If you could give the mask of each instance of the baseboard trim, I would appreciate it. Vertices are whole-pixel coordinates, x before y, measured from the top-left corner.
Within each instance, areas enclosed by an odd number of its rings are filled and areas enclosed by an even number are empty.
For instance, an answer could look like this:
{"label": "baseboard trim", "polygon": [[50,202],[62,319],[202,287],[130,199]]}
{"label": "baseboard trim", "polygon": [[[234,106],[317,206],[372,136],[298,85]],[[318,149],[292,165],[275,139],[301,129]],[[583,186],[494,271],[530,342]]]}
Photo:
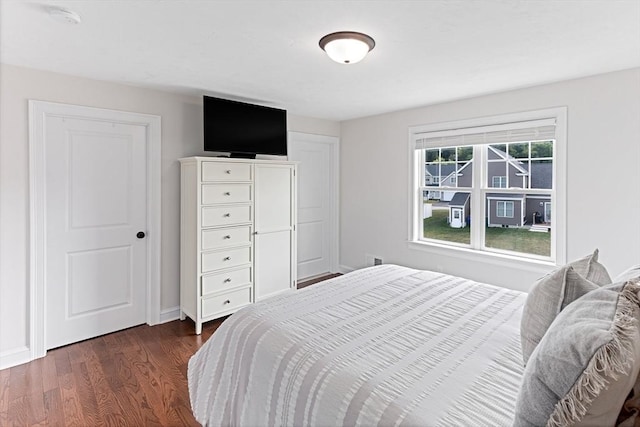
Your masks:
{"label": "baseboard trim", "polygon": [[172,307],[167,309],[161,310],[160,315],[159,324],[167,323],[168,322],[179,319],[180,312],[180,308],[181,307],[177,306],[176,307]]}
{"label": "baseboard trim", "polygon": [[0,353],[0,370],[6,369],[15,366],[23,364],[31,361],[31,352],[29,348],[25,346],[16,348]]}
{"label": "baseboard trim", "polygon": [[343,274],[346,274],[354,271],[357,269],[347,266],[343,265],[339,265],[339,272]]}

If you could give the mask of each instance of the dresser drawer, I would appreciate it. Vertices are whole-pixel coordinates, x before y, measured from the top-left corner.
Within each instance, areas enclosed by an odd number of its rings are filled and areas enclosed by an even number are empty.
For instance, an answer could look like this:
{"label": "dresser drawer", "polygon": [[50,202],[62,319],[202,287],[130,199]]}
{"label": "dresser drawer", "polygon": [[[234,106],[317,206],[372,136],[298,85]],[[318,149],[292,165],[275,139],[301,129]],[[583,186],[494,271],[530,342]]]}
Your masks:
{"label": "dresser drawer", "polygon": [[234,246],[247,245],[251,245],[251,227],[249,225],[237,227],[218,229],[206,229],[202,231],[201,238],[201,250],[208,250]]}
{"label": "dresser drawer", "polygon": [[251,287],[248,287],[228,292],[218,295],[202,299],[202,316],[207,317],[217,313],[236,309],[249,304],[252,302]]}
{"label": "dresser drawer", "polygon": [[206,295],[215,292],[222,291],[231,287],[237,287],[243,285],[251,285],[251,268],[247,266],[247,268],[221,273],[202,276],[202,295]]}
{"label": "dresser drawer", "polygon": [[201,265],[202,273],[227,268],[243,265],[251,262],[251,247],[244,247],[246,248],[230,249],[221,251],[202,253],[202,260]]}
{"label": "dresser drawer", "polygon": [[247,223],[251,221],[251,205],[245,205],[243,206],[221,206],[203,207],[202,209],[201,222],[203,227]]}
{"label": "dresser drawer", "polygon": [[210,162],[202,162],[202,182],[217,181],[251,181],[251,165],[242,163],[230,163]]}
{"label": "dresser drawer", "polygon": [[251,200],[251,184],[203,184],[201,188],[201,204],[227,203],[250,202]]}

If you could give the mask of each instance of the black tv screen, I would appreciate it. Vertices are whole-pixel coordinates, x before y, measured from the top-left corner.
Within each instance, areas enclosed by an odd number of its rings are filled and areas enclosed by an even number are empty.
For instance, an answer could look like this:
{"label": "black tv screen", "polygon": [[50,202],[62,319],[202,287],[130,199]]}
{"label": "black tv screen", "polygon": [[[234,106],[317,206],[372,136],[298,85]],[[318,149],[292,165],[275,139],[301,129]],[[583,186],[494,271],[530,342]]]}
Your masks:
{"label": "black tv screen", "polygon": [[255,157],[256,154],[287,155],[287,133],[286,110],[279,109],[212,97],[203,96],[204,146],[204,151],[228,152],[234,157]]}

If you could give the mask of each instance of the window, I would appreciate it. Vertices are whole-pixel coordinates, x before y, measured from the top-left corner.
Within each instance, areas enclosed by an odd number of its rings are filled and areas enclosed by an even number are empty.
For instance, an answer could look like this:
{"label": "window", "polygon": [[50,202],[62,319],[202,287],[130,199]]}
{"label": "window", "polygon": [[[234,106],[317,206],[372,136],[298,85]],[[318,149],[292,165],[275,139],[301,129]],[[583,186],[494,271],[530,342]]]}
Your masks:
{"label": "window", "polygon": [[497,211],[496,213],[497,217],[506,218],[513,218],[514,216],[514,202],[510,201],[498,201],[497,204]]}
{"label": "window", "polygon": [[492,179],[492,187],[497,188],[506,188],[507,186],[506,176],[493,176]]}
{"label": "window", "polygon": [[[565,170],[562,166],[566,160],[566,108],[552,109],[414,127],[410,128],[410,147],[413,159],[412,185],[411,212],[410,243],[411,247],[440,251],[465,249],[464,256],[476,256],[509,255],[515,259],[547,261],[559,264],[565,261]],[[423,194],[432,194],[439,191],[439,201],[423,198]],[[432,203],[430,209],[422,208],[424,203]]]}

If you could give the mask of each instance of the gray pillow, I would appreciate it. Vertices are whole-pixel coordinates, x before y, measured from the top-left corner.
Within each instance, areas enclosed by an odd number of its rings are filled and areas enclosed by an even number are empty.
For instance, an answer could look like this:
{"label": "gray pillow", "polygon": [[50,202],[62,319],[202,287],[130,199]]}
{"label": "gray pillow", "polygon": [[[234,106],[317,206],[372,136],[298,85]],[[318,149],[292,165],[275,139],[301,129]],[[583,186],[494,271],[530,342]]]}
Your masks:
{"label": "gray pillow", "polygon": [[525,303],[521,320],[521,343],[524,363],[526,364],[530,356],[557,315],[570,303],[602,285],[610,284],[611,280],[605,267],[598,262],[598,250],[596,249],[593,254],[570,263],[543,277],[534,284],[528,295]]}
{"label": "gray pillow", "polygon": [[516,405],[515,426],[603,426],[614,425],[628,396],[636,383],[640,369],[640,281],[630,281],[599,288],[576,300],[558,315],[533,353],[526,368]]}
{"label": "gray pillow", "polygon": [[598,262],[599,254],[599,250],[596,248],[592,254],[567,264],[574,268],[579,275],[600,286],[611,284],[612,280],[605,267],[605,266]]}

